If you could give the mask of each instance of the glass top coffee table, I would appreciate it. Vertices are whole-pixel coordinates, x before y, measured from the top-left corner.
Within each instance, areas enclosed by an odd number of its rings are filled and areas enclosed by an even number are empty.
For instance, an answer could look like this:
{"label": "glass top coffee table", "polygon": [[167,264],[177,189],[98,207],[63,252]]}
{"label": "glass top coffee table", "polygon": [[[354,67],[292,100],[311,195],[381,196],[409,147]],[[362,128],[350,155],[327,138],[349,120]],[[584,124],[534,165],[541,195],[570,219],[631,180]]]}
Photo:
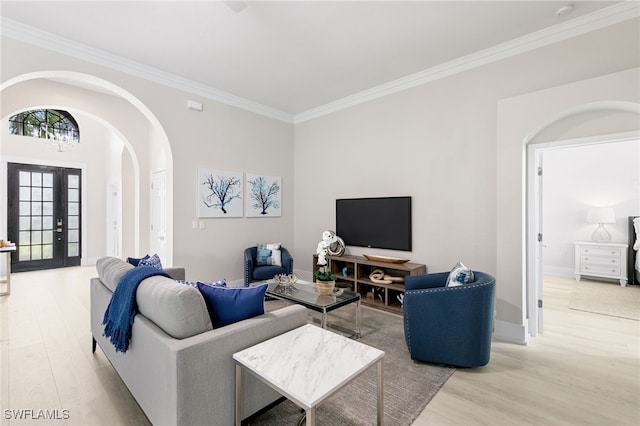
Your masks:
{"label": "glass top coffee table", "polygon": [[270,297],[305,306],[307,308],[322,314],[321,321],[321,327],[327,329],[327,314],[334,310],[350,304],[355,304],[356,311],[355,326],[355,330],[344,330],[336,326],[331,326],[339,331],[352,333],[351,337],[358,339],[361,335],[360,326],[361,317],[360,308],[360,295],[352,291],[340,288],[336,288],[331,295],[320,295],[315,288],[315,284],[298,280],[292,287],[286,287],[279,285],[272,280],[269,280],[266,295]]}

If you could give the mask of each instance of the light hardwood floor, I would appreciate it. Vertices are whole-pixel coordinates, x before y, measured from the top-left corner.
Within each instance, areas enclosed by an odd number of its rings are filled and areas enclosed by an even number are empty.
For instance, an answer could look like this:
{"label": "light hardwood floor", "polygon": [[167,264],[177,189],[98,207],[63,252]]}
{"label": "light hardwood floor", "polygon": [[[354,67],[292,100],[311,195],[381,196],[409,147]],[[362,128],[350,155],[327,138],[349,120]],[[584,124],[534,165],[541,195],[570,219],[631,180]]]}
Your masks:
{"label": "light hardwood floor", "polygon": [[[545,281],[545,331],[526,346],[494,341],[490,363],[481,369],[458,369],[414,423],[414,426],[437,425],[640,425],[640,322],[569,310],[567,306],[572,279],[550,279]],[[148,421],[101,352],[91,353],[89,325],[89,278],[96,275],[93,266],[14,274],[11,296],[0,298],[0,425],[91,425],[146,425]],[[56,410],[60,418],[68,414],[69,419],[20,421],[7,414],[6,409]]]}
{"label": "light hardwood floor", "polygon": [[439,425],[640,425],[640,322],[631,320],[577,311],[568,308],[571,289],[575,282],[572,278],[544,277],[544,332],[531,340],[526,347],[497,341],[492,342],[491,362],[483,368],[467,370],[458,369],[433,399],[413,426]]}

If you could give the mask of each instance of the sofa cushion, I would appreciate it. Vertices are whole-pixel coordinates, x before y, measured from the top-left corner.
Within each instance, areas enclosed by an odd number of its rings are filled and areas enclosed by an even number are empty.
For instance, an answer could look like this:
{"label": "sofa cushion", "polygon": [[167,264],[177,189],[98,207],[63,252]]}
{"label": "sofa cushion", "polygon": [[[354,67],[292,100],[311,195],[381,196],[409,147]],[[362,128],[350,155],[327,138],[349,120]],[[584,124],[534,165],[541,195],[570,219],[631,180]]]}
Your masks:
{"label": "sofa cushion", "polygon": [[135,267],[129,263],[125,262],[118,258],[112,257],[101,257],[96,263],[96,268],[99,277],[103,284],[113,292],[124,274],[131,269]]}
{"label": "sofa cushion", "polygon": [[198,283],[198,287],[204,298],[212,321],[215,327],[220,327],[259,315],[264,314],[264,300],[265,294],[268,284],[266,283],[253,287],[227,288],[207,285],[202,283]]}
{"label": "sofa cushion", "polygon": [[448,277],[447,284],[446,286],[449,287],[462,286],[460,285],[471,283],[475,281],[474,273],[467,267],[461,262],[458,262],[451,271]]}
{"label": "sofa cushion", "polygon": [[139,313],[145,316],[172,337],[179,339],[190,337],[213,329],[209,314],[203,298],[198,289],[191,286],[178,283],[174,280],[158,276],[153,276],[142,281],[138,287],[136,297]]}

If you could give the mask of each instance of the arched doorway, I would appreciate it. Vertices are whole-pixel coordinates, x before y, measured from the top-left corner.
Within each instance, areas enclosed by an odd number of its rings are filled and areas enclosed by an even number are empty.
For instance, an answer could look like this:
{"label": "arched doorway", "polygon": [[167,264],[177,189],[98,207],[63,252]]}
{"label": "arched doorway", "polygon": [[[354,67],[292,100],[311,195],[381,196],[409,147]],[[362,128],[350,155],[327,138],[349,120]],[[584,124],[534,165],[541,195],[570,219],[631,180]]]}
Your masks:
{"label": "arched doorway", "polygon": [[[111,180],[101,189],[99,197],[101,203],[109,204],[107,208],[113,212],[111,216],[117,216],[113,209],[128,209],[132,212],[133,224],[127,236],[133,239],[133,253],[122,253],[123,256],[138,254],[151,246],[148,224],[154,214],[147,192],[140,189],[151,181],[151,170],[162,169],[166,171],[165,205],[160,216],[166,218],[165,238],[167,250],[163,255],[164,263],[171,265],[173,256],[172,243],[173,239],[172,214],[172,155],[167,136],[157,118],[132,94],[109,82],[89,75],[72,72],[51,71],[26,74],[4,82],[0,87],[0,93],[3,99],[0,117],[4,119],[16,111],[36,106],[56,106],[80,113],[101,124],[109,133],[108,138],[115,141],[113,145],[131,159],[130,169],[126,175],[121,174],[119,183]],[[150,145],[160,154],[164,164],[151,164],[146,159]],[[103,200],[115,197],[122,199],[122,192],[131,191],[130,201],[109,203]],[[0,145],[3,167],[10,153],[8,146],[9,142]],[[127,109],[124,113],[137,118],[137,123],[129,124],[119,109]],[[114,254],[105,250],[105,252],[86,256],[89,262],[105,254]],[[6,212],[6,194],[0,202],[0,209]],[[108,222],[95,225],[99,226],[109,226]],[[6,223],[0,223],[0,227],[6,227]],[[39,160],[35,154],[34,160]]]}
{"label": "arched doorway", "polygon": [[607,120],[614,122],[617,114],[630,114],[636,117],[640,114],[640,104],[631,102],[613,101],[603,101],[585,104],[563,111],[541,125],[526,137],[523,143],[527,148],[526,153],[526,198],[527,202],[526,221],[526,291],[528,318],[528,328],[530,336],[535,336],[543,330],[543,272],[542,268],[544,239],[543,234],[541,197],[542,199],[541,170],[540,158],[542,153],[545,149],[556,148],[563,146],[575,146],[636,140],[640,137],[640,131],[635,131],[612,134],[597,134],[575,138],[559,139],[554,140],[554,132],[560,128],[564,131],[590,121]]}

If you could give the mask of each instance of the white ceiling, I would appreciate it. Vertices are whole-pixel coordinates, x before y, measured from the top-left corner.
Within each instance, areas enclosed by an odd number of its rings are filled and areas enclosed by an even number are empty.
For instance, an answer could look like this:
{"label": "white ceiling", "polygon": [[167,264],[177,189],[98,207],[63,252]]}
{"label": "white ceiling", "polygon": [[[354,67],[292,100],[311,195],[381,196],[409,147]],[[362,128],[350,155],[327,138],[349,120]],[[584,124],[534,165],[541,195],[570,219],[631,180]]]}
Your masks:
{"label": "white ceiling", "polygon": [[163,72],[202,87],[208,87],[293,116],[379,86],[559,24],[617,3],[613,1],[572,1],[576,8],[568,16],[560,17],[555,13],[567,1],[322,1],[246,2],[244,9],[237,13],[223,1],[1,1],[0,12],[4,23],[17,22]]}

